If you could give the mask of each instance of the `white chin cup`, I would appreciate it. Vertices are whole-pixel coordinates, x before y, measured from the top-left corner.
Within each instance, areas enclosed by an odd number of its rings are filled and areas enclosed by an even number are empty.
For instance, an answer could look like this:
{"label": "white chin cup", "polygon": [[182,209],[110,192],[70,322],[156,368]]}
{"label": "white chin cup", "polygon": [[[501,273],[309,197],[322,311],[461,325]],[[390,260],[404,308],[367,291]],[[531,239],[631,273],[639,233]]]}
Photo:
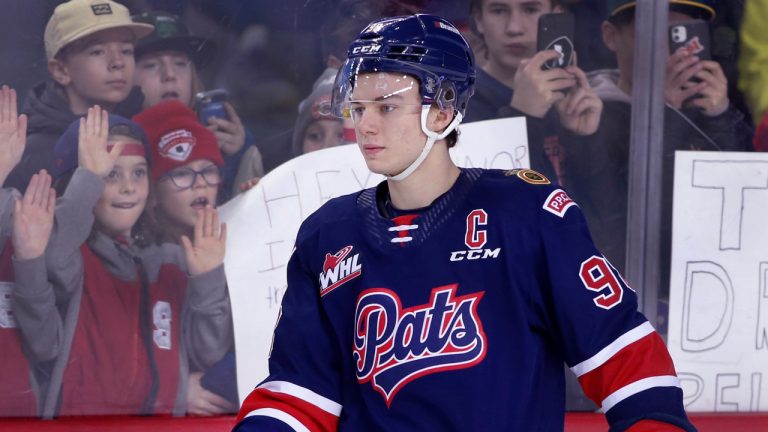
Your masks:
{"label": "white chin cup", "polygon": [[431,105],[423,105],[421,113],[421,130],[427,135],[427,139],[421,153],[405,170],[398,174],[393,176],[385,176],[388,180],[401,181],[405,179],[409,176],[419,167],[429,154],[435,142],[446,137],[458,126],[462,119],[462,114],[457,111],[452,121],[441,134],[429,130],[426,123]]}

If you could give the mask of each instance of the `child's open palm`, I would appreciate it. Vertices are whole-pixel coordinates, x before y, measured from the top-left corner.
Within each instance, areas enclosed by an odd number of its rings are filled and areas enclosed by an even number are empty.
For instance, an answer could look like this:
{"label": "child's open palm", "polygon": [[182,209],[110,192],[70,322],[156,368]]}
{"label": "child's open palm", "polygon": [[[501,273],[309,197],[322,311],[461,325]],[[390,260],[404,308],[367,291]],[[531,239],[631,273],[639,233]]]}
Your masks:
{"label": "child's open palm", "polygon": [[17,113],[17,98],[15,90],[11,89],[7,86],[3,86],[0,90],[0,171],[7,176],[14,167],[18,164],[21,159],[26,142],[27,116],[23,114],[19,116]]}
{"label": "child's open palm", "polygon": [[16,200],[13,216],[13,224],[12,239],[14,247],[14,255],[19,259],[25,260],[37,258],[43,255],[49,240],[53,225],[56,196],[55,192],[51,187],[51,177],[44,169],[37,174],[33,175],[23,197]]}
{"label": "child's open palm", "polygon": [[184,250],[189,270],[190,276],[196,276],[211,271],[223,263],[225,251],[226,229],[226,224],[220,223],[217,211],[212,208],[208,207],[200,211],[194,227],[194,243],[186,236],[182,236],[181,240]]}
{"label": "child's open palm", "polygon": [[107,144],[109,132],[109,117],[107,111],[102,109],[97,105],[88,109],[87,117],[80,119],[78,138],[78,161],[80,166],[102,177],[108,175],[112,169],[117,159],[120,155],[125,144],[121,142],[116,143],[112,149],[108,151]]}

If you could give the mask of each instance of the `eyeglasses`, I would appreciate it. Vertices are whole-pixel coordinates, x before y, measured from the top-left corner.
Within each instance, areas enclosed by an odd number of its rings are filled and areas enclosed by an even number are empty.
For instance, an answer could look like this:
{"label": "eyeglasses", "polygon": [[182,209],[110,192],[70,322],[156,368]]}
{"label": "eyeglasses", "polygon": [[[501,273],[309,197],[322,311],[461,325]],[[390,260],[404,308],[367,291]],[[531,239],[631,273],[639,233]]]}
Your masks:
{"label": "eyeglasses", "polygon": [[210,165],[199,171],[184,167],[175,169],[165,175],[160,179],[170,179],[173,184],[180,190],[191,188],[195,184],[198,174],[202,177],[206,184],[210,186],[217,186],[222,182],[220,168],[215,165]]}

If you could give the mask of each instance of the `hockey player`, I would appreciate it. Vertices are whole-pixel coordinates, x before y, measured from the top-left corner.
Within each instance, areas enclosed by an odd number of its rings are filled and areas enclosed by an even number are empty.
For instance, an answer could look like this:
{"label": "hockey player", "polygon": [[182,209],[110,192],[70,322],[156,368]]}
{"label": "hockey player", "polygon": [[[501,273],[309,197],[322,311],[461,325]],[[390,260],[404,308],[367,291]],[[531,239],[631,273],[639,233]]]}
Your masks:
{"label": "hockey player", "polygon": [[458,169],[448,155],[475,84],[474,54],[454,26],[437,16],[417,15],[379,20],[370,24],[349,47],[347,60],[337,76],[334,98],[335,111],[352,116],[360,149],[370,170],[388,177],[377,187],[329,201],[302,224],[288,268],[288,285],[270,359],[270,375],[244,400],[236,432],[290,430],[333,431],[501,431],[562,430],[564,425],[563,362],[577,375],[587,395],[602,407],[613,430],[695,430],[686,417],[675,368],[660,336],[637,310],[637,295],[593,245],[582,214],[566,193],[532,170]]}

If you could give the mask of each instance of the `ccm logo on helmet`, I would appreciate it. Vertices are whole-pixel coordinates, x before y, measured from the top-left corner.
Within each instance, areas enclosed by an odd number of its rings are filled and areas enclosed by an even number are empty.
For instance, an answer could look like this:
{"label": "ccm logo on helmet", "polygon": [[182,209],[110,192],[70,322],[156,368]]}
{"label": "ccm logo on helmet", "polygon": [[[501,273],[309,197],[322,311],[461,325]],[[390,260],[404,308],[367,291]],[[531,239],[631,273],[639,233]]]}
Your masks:
{"label": "ccm logo on helmet", "polygon": [[470,250],[455,251],[451,252],[450,261],[473,260],[491,258],[498,258],[501,248],[491,249],[483,249],[487,241],[487,231],[477,227],[487,225],[488,213],[483,209],[475,209],[468,214],[466,222],[465,243]]}
{"label": "ccm logo on helmet", "polygon": [[373,44],[375,45],[359,46],[352,49],[352,54],[370,54],[377,53],[381,50],[382,46],[381,45],[377,45]]}

